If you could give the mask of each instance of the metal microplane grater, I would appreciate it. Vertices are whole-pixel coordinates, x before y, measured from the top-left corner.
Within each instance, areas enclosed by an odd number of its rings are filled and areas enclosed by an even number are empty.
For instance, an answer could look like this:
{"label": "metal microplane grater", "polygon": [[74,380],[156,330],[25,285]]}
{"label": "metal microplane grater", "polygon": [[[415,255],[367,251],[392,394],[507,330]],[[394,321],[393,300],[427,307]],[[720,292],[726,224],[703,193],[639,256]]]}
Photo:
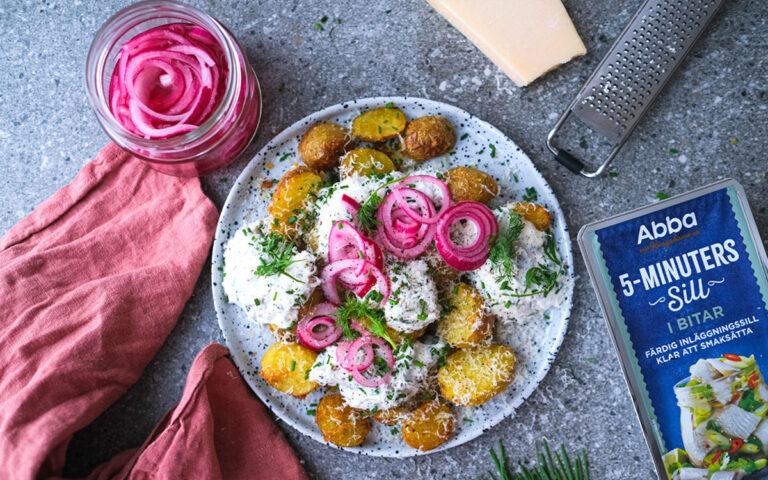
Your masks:
{"label": "metal microplane grater", "polygon": [[[725,0],[647,0],[633,18],[557,122],[547,138],[547,146],[559,162],[573,172],[591,178],[599,176],[613,160],[634,128],[653,102]],[[571,113],[589,127],[608,139],[613,145],[611,152],[601,165],[594,171],[588,171],[584,163],[572,154],[555,146],[552,140]]]}

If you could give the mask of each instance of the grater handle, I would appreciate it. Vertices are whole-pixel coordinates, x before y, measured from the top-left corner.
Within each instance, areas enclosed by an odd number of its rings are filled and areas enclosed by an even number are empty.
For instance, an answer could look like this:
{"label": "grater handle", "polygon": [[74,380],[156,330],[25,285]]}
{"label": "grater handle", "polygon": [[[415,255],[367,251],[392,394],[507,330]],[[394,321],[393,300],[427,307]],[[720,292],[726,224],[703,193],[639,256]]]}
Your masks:
{"label": "grater handle", "polygon": [[581,174],[584,169],[584,163],[576,157],[566,150],[558,150],[555,155],[555,159],[564,166],[572,172],[577,174]]}
{"label": "grater handle", "polygon": [[553,140],[555,136],[567,119],[571,113],[571,105],[558,120],[556,124],[547,136],[546,145],[558,162],[572,172],[588,178],[595,178],[601,175],[614,159],[623,145],[623,141],[616,145],[614,147],[599,167],[592,171],[586,171],[584,162],[574,155],[569,152],[554,145]]}

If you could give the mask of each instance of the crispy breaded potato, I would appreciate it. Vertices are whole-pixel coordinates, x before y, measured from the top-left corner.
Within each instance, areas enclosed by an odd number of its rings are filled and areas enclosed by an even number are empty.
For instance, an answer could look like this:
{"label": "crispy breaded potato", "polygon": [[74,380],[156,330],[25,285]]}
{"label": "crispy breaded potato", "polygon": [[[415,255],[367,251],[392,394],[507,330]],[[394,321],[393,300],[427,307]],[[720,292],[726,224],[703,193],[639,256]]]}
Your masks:
{"label": "crispy breaded potato", "polygon": [[364,440],[367,434],[372,429],[370,420],[362,416],[362,412],[347,405],[340,394],[331,394],[322,398],[316,408],[315,422],[319,426],[325,440],[341,447],[348,447],[359,446]]}
{"label": "crispy breaded potato", "polygon": [[391,159],[383,152],[370,148],[357,148],[347,153],[341,160],[340,167],[341,174],[346,177],[353,176],[362,176],[369,175],[373,173],[388,173],[397,169]]}
{"label": "crispy breaded potato", "polygon": [[404,442],[411,447],[424,451],[429,451],[445,443],[450,437],[454,429],[454,417],[449,407],[438,400],[431,400],[426,402],[407,416],[402,424],[402,434]]}
{"label": "crispy breaded potato", "polygon": [[330,122],[313,126],[302,137],[298,147],[298,151],[305,163],[311,168],[322,171],[330,170],[336,166],[340,158],[353,143],[353,139],[349,131],[339,125]]}
{"label": "crispy breaded potato", "polygon": [[268,327],[277,340],[282,340],[291,342],[295,342],[297,339],[296,333],[298,321],[305,317],[318,304],[324,302],[325,299],[321,288],[315,288],[306,301],[300,308],[298,312],[297,319],[289,329],[282,329],[273,324],[267,324]]}
{"label": "crispy breaded potato", "polygon": [[395,407],[383,410],[379,410],[373,415],[373,419],[378,422],[387,425],[395,425],[406,417],[407,413],[405,409],[401,407]]}
{"label": "crispy breaded potato", "polygon": [[405,114],[399,109],[395,107],[381,107],[361,113],[353,120],[352,127],[352,132],[353,136],[361,140],[369,142],[381,142],[397,136],[405,129],[407,120]]}
{"label": "crispy breaded potato", "polygon": [[300,166],[286,172],[274,190],[271,203],[267,209],[274,221],[271,228],[293,238],[298,232],[305,219],[303,212],[308,196],[316,194],[324,181],[323,177],[309,167]]}
{"label": "crispy breaded potato", "polygon": [[403,153],[408,157],[417,161],[424,161],[448,153],[455,145],[457,138],[454,125],[441,115],[419,117],[411,121],[406,128],[403,141]]}
{"label": "crispy breaded potato", "polygon": [[450,191],[452,200],[456,202],[471,200],[487,204],[499,194],[499,187],[495,179],[485,172],[471,167],[454,167],[445,174],[445,181]]}
{"label": "crispy breaded potato", "polygon": [[492,335],[493,320],[485,311],[483,297],[475,288],[460,281],[446,296],[450,310],[438,320],[437,333],[454,348],[466,348],[476,346],[481,344]]}
{"label": "crispy breaded potato", "polygon": [[446,364],[438,369],[438,379],[442,395],[452,403],[464,406],[477,406],[502,393],[513,380],[515,376],[516,361],[514,352],[508,347],[501,345],[488,345],[459,350],[450,355],[446,360]]}
{"label": "crispy breaded potato", "polygon": [[281,341],[274,344],[267,350],[262,358],[260,375],[266,380],[269,385],[276,389],[299,398],[303,398],[318,387],[317,383],[309,380],[307,374],[317,359],[317,353],[299,344]]}
{"label": "crispy breaded potato", "polygon": [[513,211],[522,215],[524,219],[532,223],[539,231],[545,231],[548,229],[551,220],[550,215],[546,208],[540,205],[529,202],[522,201],[520,202],[514,202],[510,204]]}

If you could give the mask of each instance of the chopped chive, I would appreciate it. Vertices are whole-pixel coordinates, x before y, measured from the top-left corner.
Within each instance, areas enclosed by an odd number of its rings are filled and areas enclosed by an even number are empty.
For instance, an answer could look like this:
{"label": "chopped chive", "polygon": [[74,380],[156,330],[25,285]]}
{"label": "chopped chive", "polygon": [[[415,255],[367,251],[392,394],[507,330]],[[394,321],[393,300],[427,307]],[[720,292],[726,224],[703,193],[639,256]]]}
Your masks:
{"label": "chopped chive", "polygon": [[468,138],[469,134],[468,133],[464,133],[460,138],[460,140],[466,140],[464,139]]}
{"label": "chopped chive", "polygon": [[319,23],[314,23],[314,25],[319,31],[323,31],[325,30],[321,24]]}
{"label": "chopped chive", "polygon": [[292,372],[295,371],[296,363],[296,362],[294,359],[291,363],[290,367],[290,371]]}

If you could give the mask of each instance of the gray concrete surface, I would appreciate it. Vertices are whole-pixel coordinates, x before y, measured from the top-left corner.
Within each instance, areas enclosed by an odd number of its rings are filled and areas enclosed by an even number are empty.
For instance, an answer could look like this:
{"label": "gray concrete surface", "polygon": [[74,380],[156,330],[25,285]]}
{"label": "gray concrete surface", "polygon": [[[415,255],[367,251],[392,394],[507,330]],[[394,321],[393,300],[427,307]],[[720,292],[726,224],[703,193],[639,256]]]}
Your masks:
{"label": "gray concrete surface", "polygon": [[[612,169],[619,175],[595,180],[579,179],[554,163],[544,146],[544,138],[560,112],[637,9],[642,0],[564,1],[590,52],[523,89],[516,88],[486,58],[423,1],[219,1],[193,1],[222,21],[242,41],[261,81],[264,97],[264,115],[258,139],[231,167],[203,179],[205,192],[221,207],[233,179],[258,149],[288,124],[320,108],[355,97],[397,94],[421,96],[454,104],[495,124],[530,155],[561,199],[572,233],[585,223],[654,201],[657,193],[675,194],[729,176],[743,182],[764,237],[768,238],[768,161],[766,157],[768,126],[768,3],[758,0],[730,0],[626,146]],[[444,453],[407,460],[390,460],[361,457],[325,447],[280,424],[314,479],[406,478],[476,478],[492,465],[487,449],[503,438],[513,459],[529,459],[540,439],[589,450],[594,479],[652,479],[651,462],[581,258],[576,263],[577,288],[569,332],[551,372],[514,418],[508,419],[472,442]],[[4,232],[69,180],[107,141],[89,109],[83,82],[85,56],[93,34],[107,17],[128,1],[0,1],[0,232]],[[176,328],[137,384],[95,422],[74,436],[67,453],[66,475],[83,475],[119,451],[140,445],[162,415],[178,401],[191,360],[209,341],[221,341],[211,298],[208,264]],[[597,144],[584,128],[574,130],[574,151],[586,156],[598,154]],[[322,32],[313,25],[324,16],[342,21]]]}

